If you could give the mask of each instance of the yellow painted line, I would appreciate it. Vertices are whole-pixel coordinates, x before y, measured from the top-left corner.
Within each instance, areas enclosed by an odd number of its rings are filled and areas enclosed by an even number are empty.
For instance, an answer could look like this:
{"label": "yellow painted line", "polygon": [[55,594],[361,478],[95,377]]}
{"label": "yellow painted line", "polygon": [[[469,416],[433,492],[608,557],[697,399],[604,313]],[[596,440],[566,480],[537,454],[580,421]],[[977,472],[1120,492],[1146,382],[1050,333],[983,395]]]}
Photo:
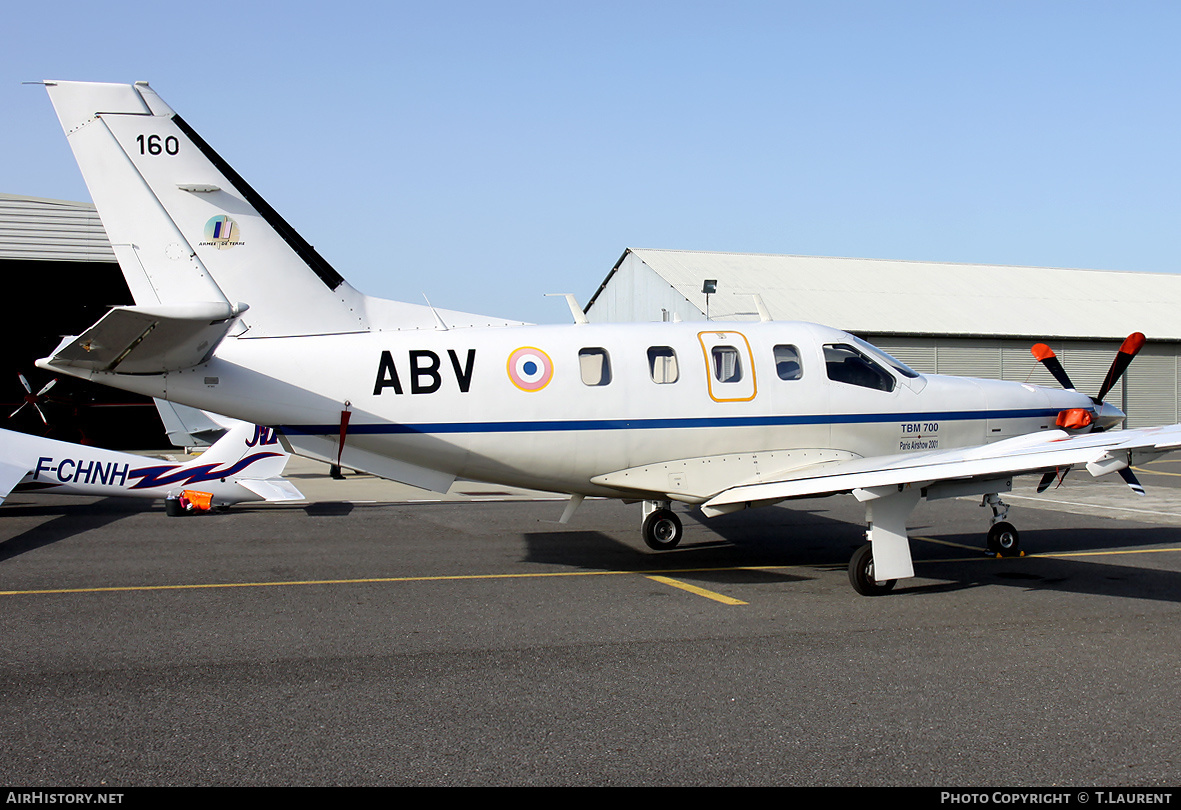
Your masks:
{"label": "yellow painted line", "polygon": [[[847,563],[796,565],[726,566],[639,571],[631,570],[548,572],[513,574],[483,574],[416,576],[282,581],[113,586],[0,591],[0,596],[49,595],[195,590],[300,586],[367,584],[555,578],[560,577],[628,576],[641,575],[659,582],[729,604],[748,604],[731,598],[672,579],[663,575],[746,571],[767,572],[800,569],[843,569]],[[1181,552],[1181,547],[1080,552],[1052,552],[1022,555],[1027,559],[1042,557],[1074,557]],[[913,539],[981,552],[980,556],[955,559],[915,560],[915,564],[978,561],[1015,558],[995,558],[984,553],[984,548],[952,543],[915,535]]]}
{"label": "yellow painted line", "polygon": [[1155,475],[1174,476],[1181,477],[1181,473],[1159,471],[1146,469],[1140,466],[1133,466],[1132,469],[1139,472],[1149,475]]}
{"label": "yellow painted line", "polygon": [[912,539],[919,540],[939,545],[956,548],[960,548],[968,550],[981,550],[981,546],[975,546],[947,541],[923,536],[912,536]]}
{"label": "yellow painted line", "polygon": [[465,581],[567,577],[677,574],[740,571],[762,571],[781,570],[802,567],[789,565],[769,566],[731,566],[669,569],[652,571],[628,570],[552,572],[512,574],[477,574],[310,580],[299,580],[264,582],[209,583],[162,585],[116,586],[0,591],[0,596],[121,592],[189,590],[357,584],[408,583],[419,582]]}
{"label": "yellow painted line", "polygon": [[746,605],[748,603],[702,588],[664,576],[653,576],[649,575],[648,579],[671,586],[720,603],[730,605]]}
{"label": "yellow painted line", "polygon": [[1181,547],[1175,548],[1137,549],[1083,552],[1049,552],[1025,554],[1027,558],[1076,557],[1121,555],[1130,554],[1146,554],[1168,552],[1181,552]]}

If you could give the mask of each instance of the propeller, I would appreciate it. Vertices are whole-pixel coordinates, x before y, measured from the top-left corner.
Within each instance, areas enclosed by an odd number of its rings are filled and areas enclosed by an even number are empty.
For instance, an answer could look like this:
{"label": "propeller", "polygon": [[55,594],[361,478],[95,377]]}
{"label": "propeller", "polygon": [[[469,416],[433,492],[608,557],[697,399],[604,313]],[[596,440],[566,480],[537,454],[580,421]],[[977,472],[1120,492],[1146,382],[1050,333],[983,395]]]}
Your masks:
{"label": "propeller", "polygon": [[[1090,398],[1097,407],[1094,413],[1080,409],[1070,409],[1059,413],[1058,426],[1071,427],[1084,427],[1092,424],[1094,418],[1123,418],[1118,409],[1111,408],[1112,413],[1104,415],[1105,409],[1104,400],[1125,373],[1131,362],[1144,346],[1146,339],[1144,334],[1137,332],[1130,335],[1123,341],[1101,386],[1097,396]],[[1031,352],[1066,390],[1077,390],[1055,354],[1045,343],[1032,346]],[[1145,490],[1129,467],[1118,470],[1120,476],[1136,494],[1143,495]],[[1057,471],[1045,472],[1036,491],[1041,494],[1057,479],[1060,484],[1067,471]],[[1107,426],[1099,423],[1091,429],[1096,432],[1104,430]]]}
{"label": "propeller", "polygon": [[[1143,347],[1146,341],[1144,334],[1137,332],[1130,335],[1123,341],[1101,386],[1098,395],[1091,398],[1096,405],[1101,405],[1106,397],[1118,382],[1129,366],[1131,362]],[[1077,390],[1056,355],[1048,345],[1039,342],[1030,349],[1035,358],[1045,366],[1063,388],[1070,390]]]}
{"label": "propeller", "polygon": [[24,396],[24,400],[21,404],[9,417],[10,419],[16,416],[26,406],[31,405],[36,411],[45,425],[49,425],[47,418],[40,408],[38,404],[40,400],[57,382],[57,378],[52,379],[35,394],[23,374],[18,373],[18,377],[26,392]]}

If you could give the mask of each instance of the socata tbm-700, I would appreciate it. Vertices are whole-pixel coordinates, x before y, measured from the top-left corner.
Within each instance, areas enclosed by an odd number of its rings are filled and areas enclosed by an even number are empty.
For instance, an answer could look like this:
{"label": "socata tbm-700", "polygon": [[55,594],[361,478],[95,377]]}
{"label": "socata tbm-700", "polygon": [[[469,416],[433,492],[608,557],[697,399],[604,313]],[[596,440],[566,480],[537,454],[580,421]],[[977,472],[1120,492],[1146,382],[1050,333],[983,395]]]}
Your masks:
{"label": "socata tbm-700", "polygon": [[859,593],[878,594],[914,572],[905,525],[918,500],[981,494],[994,508],[989,543],[999,553],[1013,553],[1018,539],[999,494],[1010,490],[1014,474],[1041,474],[1045,483],[1072,466],[1085,466],[1094,476],[1117,471],[1138,488],[1128,466],[1181,445],[1181,426],[1114,431],[1124,414],[1102,400],[1143,340],[1130,338],[1096,399],[1075,391],[1057,366],[1066,391],[1018,383],[920,374],[843,331],[813,324],[784,322],[527,325],[364,296],[347,283],[148,85],[45,82],[136,303],[113,309],[80,336],[66,338],[39,366],[272,427],[293,452],[441,492],[459,477],[571,494],[564,521],[586,495],[643,501],[643,538],[654,549],[675,547],[683,531],[671,502],[698,505],[706,516],[803,497],[850,492],[867,507],[868,541],[850,562],[850,579]]}

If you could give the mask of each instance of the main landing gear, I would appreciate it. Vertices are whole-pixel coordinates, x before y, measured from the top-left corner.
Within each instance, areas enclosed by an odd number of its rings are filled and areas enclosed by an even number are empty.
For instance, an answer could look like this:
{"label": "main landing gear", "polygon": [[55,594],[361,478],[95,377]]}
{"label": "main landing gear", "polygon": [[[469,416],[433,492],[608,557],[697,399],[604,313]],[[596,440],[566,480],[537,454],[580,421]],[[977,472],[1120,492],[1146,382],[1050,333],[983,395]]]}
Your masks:
{"label": "main landing gear", "polygon": [[1021,556],[1019,534],[1015,527],[1006,520],[1009,508],[995,491],[989,492],[982,487],[1004,487],[1000,491],[1008,492],[1011,488],[1011,479],[995,480],[991,481],[928,487],[921,494],[917,488],[880,488],[873,490],[854,490],[854,495],[866,504],[867,542],[856,550],[849,563],[848,574],[851,585],[861,595],[871,596],[885,594],[894,588],[898,579],[915,576],[906,525],[910,513],[921,497],[931,500],[984,493],[981,505],[992,508],[992,524],[987,537],[987,546],[990,553],[1004,557]]}
{"label": "main landing gear", "polygon": [[680,519],[671,508],[671,501],[643,501],[643,512],[642,536],[646,545],[655,550],[669,550],[675,548],[683,537],[683,527]]}
{"label": "main landing gear", "polygon": [[856,592],[865,596],[872,596],[884,594],[893,589],[897,581],[893,579],[881,581],[877,580],[874,575],[874,564],[872,552],[872,544],[867,542],[855,551],[849,564],[848,572],[850,582]]}

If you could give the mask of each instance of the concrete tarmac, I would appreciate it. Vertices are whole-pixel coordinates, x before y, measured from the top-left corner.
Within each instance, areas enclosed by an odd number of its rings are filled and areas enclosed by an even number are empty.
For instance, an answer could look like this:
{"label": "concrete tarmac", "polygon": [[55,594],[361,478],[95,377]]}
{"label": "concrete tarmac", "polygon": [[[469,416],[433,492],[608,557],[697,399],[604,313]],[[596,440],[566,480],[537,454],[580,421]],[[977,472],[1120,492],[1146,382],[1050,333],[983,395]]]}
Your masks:
{"label": "concrete tarmac", "polygon": [[996,560],[982,552],[989,511],[970,498],[919,505],[910,525],[918,575],[885,597],[861,598],[849,586],[845,565],[863,536],[863,511],[851,497],[810,500],[707,520],[680,506],[687,537],[674,552],[651,553],[639,538],[639,506],[589,499],[566,526],[557,523],[565,503],[558,497],[459,482],[448,500],[357,474],[334,482],[324,466],[297,460],[288,471],[308,503],[239,506],[223,514],[167,518],[160,503],[15,493],[0,508],[0,737],[6,743],[0,778],[8,786],[293,785],[843,785],[1159,787],[1181,783],[1181,644],[1181,491],[1181,463],[1147,465],[1140,475],[1150,494],[1138,499],[1120,482],[1091,483],[1078,471],[1041,497],[1027,487],[1007,496],[1027,557]]}

